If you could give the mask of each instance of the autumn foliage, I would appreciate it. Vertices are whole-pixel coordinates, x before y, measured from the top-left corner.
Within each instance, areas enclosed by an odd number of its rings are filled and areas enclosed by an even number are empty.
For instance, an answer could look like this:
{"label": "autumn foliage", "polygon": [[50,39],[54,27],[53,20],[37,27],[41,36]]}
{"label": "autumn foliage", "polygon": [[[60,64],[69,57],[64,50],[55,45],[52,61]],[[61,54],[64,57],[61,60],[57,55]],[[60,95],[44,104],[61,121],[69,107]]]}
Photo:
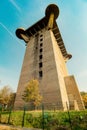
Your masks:
{"label": "autumn foliage", "polygon": [[81,92],[82,99],[84,103],[86,109],[87,107],[87,92]]}
{"label": "autumn foliage", "polygon": [[22,96],[23,98],[22,99],[26,102],[28,102],[32,104],[36,107],[39,106],[42,100],[42,96],[40,95],[39,86],[39,82],[36,80],[31,80],[31,81],[27,83],[25,88],[24,93]]}

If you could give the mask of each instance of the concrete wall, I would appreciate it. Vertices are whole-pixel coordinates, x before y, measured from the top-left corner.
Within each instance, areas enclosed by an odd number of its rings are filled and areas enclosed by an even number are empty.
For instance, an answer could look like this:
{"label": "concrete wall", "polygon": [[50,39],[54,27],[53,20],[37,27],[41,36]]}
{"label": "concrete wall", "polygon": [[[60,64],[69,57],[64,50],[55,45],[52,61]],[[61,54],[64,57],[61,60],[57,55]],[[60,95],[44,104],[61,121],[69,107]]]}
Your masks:
{"label": "concrete wall", "polygon": [[78,88],[78,87],[75,80],[74,76],[68,76],[64,78],[65,80],[66,87],[69,100],[69,108],[72,109],[79,110],[83,110],[84,109],[84,105],[79,91]]}
{"label": "concrete wall", "polygon": [[[23,91],[24,93],[26,83],[30,81],[32,79],[38,79],[39,82],[41,95],[43,96],[43,103],[45,104],[45,108],[47,108],[50,104],[51,106],[53,105],[57,106],[57,109],[66,110],[67,110],[66,102],[69,103],[68,101],[69,95],[67,97],[67,93],[69,93],[68,83],[67,79],[69,78],[65,78],[65,82],[63,77],[68,77],[68,73],[67,71],[65,62],[60,49],[57,43],[53,33],[51,30],[48,30],[44,28],[44,29],[39,32],[38,33],[38,34],[31,37],[29,42],[27,45],[23,63],[21,73],[17,91],[17,93],[14,108],[17,109],[21,109],[25,104],[23,100],[22,99]],[[41,71],[42,75],[40,73]],[[69,90],[72,91],[72,89]],[[65,87],[67,86],[67,88]],[[76,87],[75,89],[77,89]],[[65,85],[66,83],[66,86]]]}

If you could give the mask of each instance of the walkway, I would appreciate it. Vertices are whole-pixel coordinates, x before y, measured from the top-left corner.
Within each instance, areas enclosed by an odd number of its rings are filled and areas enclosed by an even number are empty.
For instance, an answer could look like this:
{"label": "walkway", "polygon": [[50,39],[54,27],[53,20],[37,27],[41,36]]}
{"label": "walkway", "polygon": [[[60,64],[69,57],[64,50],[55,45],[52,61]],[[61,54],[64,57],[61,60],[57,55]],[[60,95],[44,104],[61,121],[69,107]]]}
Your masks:
{"label": "walkway", "polygon": [[12,126],[3,124],[0,124],[0,130],[11,130],[9,129],[14,130],[40,130],[42,129],[34,128],[28,128],[22,127],[24,128]]}

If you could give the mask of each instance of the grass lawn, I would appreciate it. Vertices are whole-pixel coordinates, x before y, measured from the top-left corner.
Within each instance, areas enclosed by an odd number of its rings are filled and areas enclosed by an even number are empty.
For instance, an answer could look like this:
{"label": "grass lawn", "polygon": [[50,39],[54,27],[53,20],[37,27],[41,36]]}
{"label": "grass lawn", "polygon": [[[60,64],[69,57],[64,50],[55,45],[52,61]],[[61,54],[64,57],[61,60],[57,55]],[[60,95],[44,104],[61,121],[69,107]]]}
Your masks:
{"label": "grass lawn", "polygon": [[24,111],[12,111],[11,113],[7,112],[2,112],[0,121],[2,122],[0,123],[6,124],[10,124],[16,126],[20,126],[20,127],[22,126],[30,128],[30,127],[33,128],[40,128],[48,130],[49,128],[49,130],[53,129],[51,130],[56,130],[56,128],[58,129],[60,126],[60,130],[61,130],[63,126],[64,127],[67,128],[64,130],[87,130],[87,110],[83,111],[72,111],[68,112],[56,111],[25,111],[25,114]]}

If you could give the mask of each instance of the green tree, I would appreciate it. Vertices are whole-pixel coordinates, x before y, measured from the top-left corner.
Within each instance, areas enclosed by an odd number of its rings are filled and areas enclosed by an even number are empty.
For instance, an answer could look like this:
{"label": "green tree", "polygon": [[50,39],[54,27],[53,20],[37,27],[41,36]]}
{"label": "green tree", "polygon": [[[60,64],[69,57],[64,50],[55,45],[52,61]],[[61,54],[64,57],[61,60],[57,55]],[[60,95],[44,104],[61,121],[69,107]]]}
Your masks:
{"label": "green tree", "polygon": [[81,92],[82,99],[84,103],[86,109],[87,107],[87,92]]}
{"label": "green tree", "polygon": [[16,94],[17,93],[11,92],[10,94],[10,98],[8,103],[8,107],[13,107],[14,105]]}
{"label": "green tree", "polygon": [[31,81],[27,83],[25,87],[24,94],[22,96],[24,97],[22,99],[26,102],[30,102],[28,103],[33,104],[34,107],[36,107],[40,105],[42,98],[41,94],[40,96],[39,86],[39,82],[36,80],[31,80]]}
{"label": "green tree", "polygon": [[11,96],[12,91],[9,86],[4,86],[0,91],[0,104],[2,104],[5,108],[7,106],[11,97],[10,94]]}

